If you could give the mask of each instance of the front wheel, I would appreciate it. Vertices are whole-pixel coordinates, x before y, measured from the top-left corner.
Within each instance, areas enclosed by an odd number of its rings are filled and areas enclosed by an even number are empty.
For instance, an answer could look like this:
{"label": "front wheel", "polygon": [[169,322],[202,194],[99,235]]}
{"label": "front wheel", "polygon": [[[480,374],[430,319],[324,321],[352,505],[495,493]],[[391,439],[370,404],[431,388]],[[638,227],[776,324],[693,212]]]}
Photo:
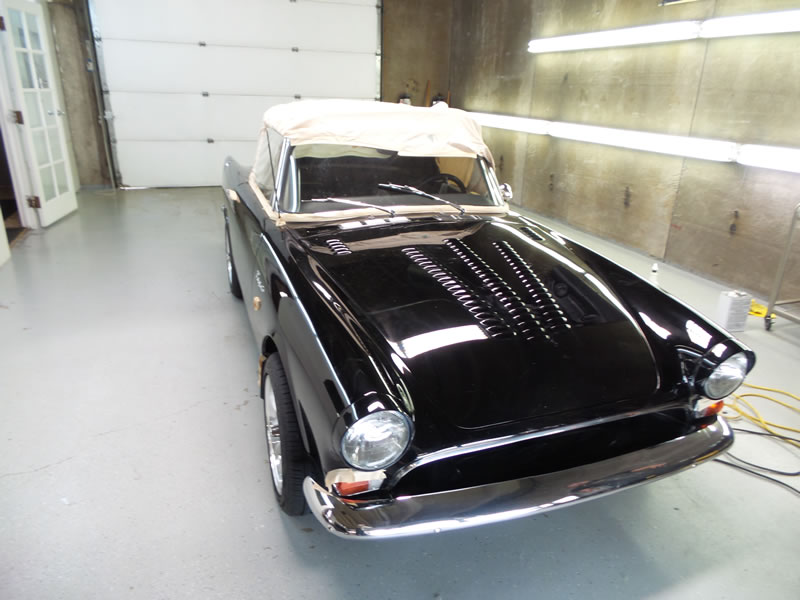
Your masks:
{"label": "front wheel", "polygon": [[272,353],[267,360],[264,371],[263,394],[267,445],[274,491],[281,509],[288,515],[295,516],[303,514],[306,509],[306,503],[302,488],[304,479],[309,473],[308,459],[303,445],[287,379],[281,362],[277,353]]}

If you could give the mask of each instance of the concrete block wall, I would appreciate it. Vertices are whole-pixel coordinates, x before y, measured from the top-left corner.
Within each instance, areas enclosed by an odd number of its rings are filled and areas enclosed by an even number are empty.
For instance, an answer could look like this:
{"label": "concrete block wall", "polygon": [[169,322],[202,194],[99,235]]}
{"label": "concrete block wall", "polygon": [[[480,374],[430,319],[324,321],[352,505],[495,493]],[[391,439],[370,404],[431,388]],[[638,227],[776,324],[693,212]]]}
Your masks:
{"label": "concrete block wall", "polygon": [[[761,36],[536,55],[526,52],[529,39],[647,24],[799,8],[799,0],[701,0],[663,7],[653,0],[384,0],[385,19],[384,36],[384,99],[395,100],[398,83],[447,68],[452,105],[464,109],[639,130],[800,148],[800,119],[795,118],[800,87],[800,34]],[[484,131],[498,162],[499,177],[513,185],[516,200],[527,207],[735,287],[747,289],[763,297],[769,293],[793,208],[800,200],[800,175],[730,164],[723,164],[488,129]],[[800,295],[800,243],[790,257],[783,297]],[[437,34],[415,24],[429,21],[432,9],[451,17],[449,33]],[[415,53],[409,60],[395,37],[414,39]]]}
{"label": "concrete block wall", "polygon": [[440,92],[446,96],[450,75],[450,35],[452,24],[452,1],[434,0],[430,1],[412,0],[408,2],[394,1],[384,3],[382,29],[381,98],[386,101],[396,102],[403,93],[409,96],[413,105],[420,107],[424,102],[426,88],[429,84],[431,98]]}

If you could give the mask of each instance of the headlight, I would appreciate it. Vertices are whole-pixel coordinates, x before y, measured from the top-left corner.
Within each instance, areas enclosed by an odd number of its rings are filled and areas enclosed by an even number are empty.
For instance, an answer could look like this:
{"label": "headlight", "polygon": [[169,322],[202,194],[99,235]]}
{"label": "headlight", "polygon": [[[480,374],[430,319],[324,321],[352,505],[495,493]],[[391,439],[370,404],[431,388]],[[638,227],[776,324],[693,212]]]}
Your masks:
{"label": "headlight", "polygon": [[357,469],[374,470],[385,468],[395,462],[407,449],[411,436],[411,429],[407,418],[399,412],[393,411],[379,411],[370,414],[355,422],[345,433],[342,439],[341,448],[343,456],[348,463]]}
{"label": "headlight", "polygon": [[744,379],[747,372],[748,360],[744,353],[737,353],[726,360],[716,367],[709,376],[703,383],[703,390],[706,396],[713,399],[721,399],[731,394],[740,386]]}

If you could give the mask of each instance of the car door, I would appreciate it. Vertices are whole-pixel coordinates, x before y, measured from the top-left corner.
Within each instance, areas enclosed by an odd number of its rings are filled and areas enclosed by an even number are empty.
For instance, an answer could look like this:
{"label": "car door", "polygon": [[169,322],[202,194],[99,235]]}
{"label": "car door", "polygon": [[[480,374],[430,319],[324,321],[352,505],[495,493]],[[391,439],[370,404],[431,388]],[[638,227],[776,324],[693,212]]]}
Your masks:
{"label": "car door", "polygon": [[279,257],[270,240],[277,233],[277,228],[273,222],[267,220],[264,227],[265,231],[259,238],[255,253],[255,262],[253,274],[253,302],[249,309],[251,324],[256,339],[260,340],[269,335],[273,335],[276,329],[277,311],[277,304],[280,298],[275,298],[276,289],[280,290],[284,287],[281,269],[278,268]]}
{"label": "car door", "polygon": [[252,296],[252,277],[255,260],[254,256],[255,248],[255,241],[260,233],[260,228],[257,217],[254,213],[253,208],[249,206],[237,194],[237,200],[231,203],[231,207],[234,213],[234,218],[229,222],[231,241],[237,274],[242,292],[242,297],[247,303]]}
{"label": "car door", "polygon": [[[254,219],[243,219],[243,236],[249,245],[249,256],[254,259],[249,268],[249,277],[246,286],[249,292],[244,296],[247,308],[247,312],[256,340],[262,340],[265,336],[274,332],[275,322],[275,300],[271,297],[269,287],[273,271],[269,265],[275,262],[274,249],[268,246],[267,237],[277,232],[276,224],[267,217],[262,217],[261,221]],[[280,164],[282,159],[288,157],[288,145],[286,145],[286,152],[282,151],[285,145],[283,138],[272,130],[267,133],[272,136],[274,151],[271,151],[266,170],[262,175],[271,189],[278,189],[270,194],[269,200],[275,203],[281,196],[281,183],[279,175],[281,171]]]}

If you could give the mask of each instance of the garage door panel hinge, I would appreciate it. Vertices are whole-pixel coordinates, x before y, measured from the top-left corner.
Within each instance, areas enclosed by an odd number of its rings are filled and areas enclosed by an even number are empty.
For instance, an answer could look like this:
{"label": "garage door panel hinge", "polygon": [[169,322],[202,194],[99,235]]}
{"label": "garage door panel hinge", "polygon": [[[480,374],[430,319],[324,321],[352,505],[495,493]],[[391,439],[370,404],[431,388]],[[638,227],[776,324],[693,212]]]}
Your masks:
{"label": "garage door panel hinge", "polygon": [[32,208],[41,208],[41,201],[39,197],[37,196],[27,196],[26,198],[28,206]]}
{"label": "garage door panel hinge", "polygon": [[291,47],[291,52],[295,53],[299,53],[300,50],[299,47],[295,46],[293,47]]}

